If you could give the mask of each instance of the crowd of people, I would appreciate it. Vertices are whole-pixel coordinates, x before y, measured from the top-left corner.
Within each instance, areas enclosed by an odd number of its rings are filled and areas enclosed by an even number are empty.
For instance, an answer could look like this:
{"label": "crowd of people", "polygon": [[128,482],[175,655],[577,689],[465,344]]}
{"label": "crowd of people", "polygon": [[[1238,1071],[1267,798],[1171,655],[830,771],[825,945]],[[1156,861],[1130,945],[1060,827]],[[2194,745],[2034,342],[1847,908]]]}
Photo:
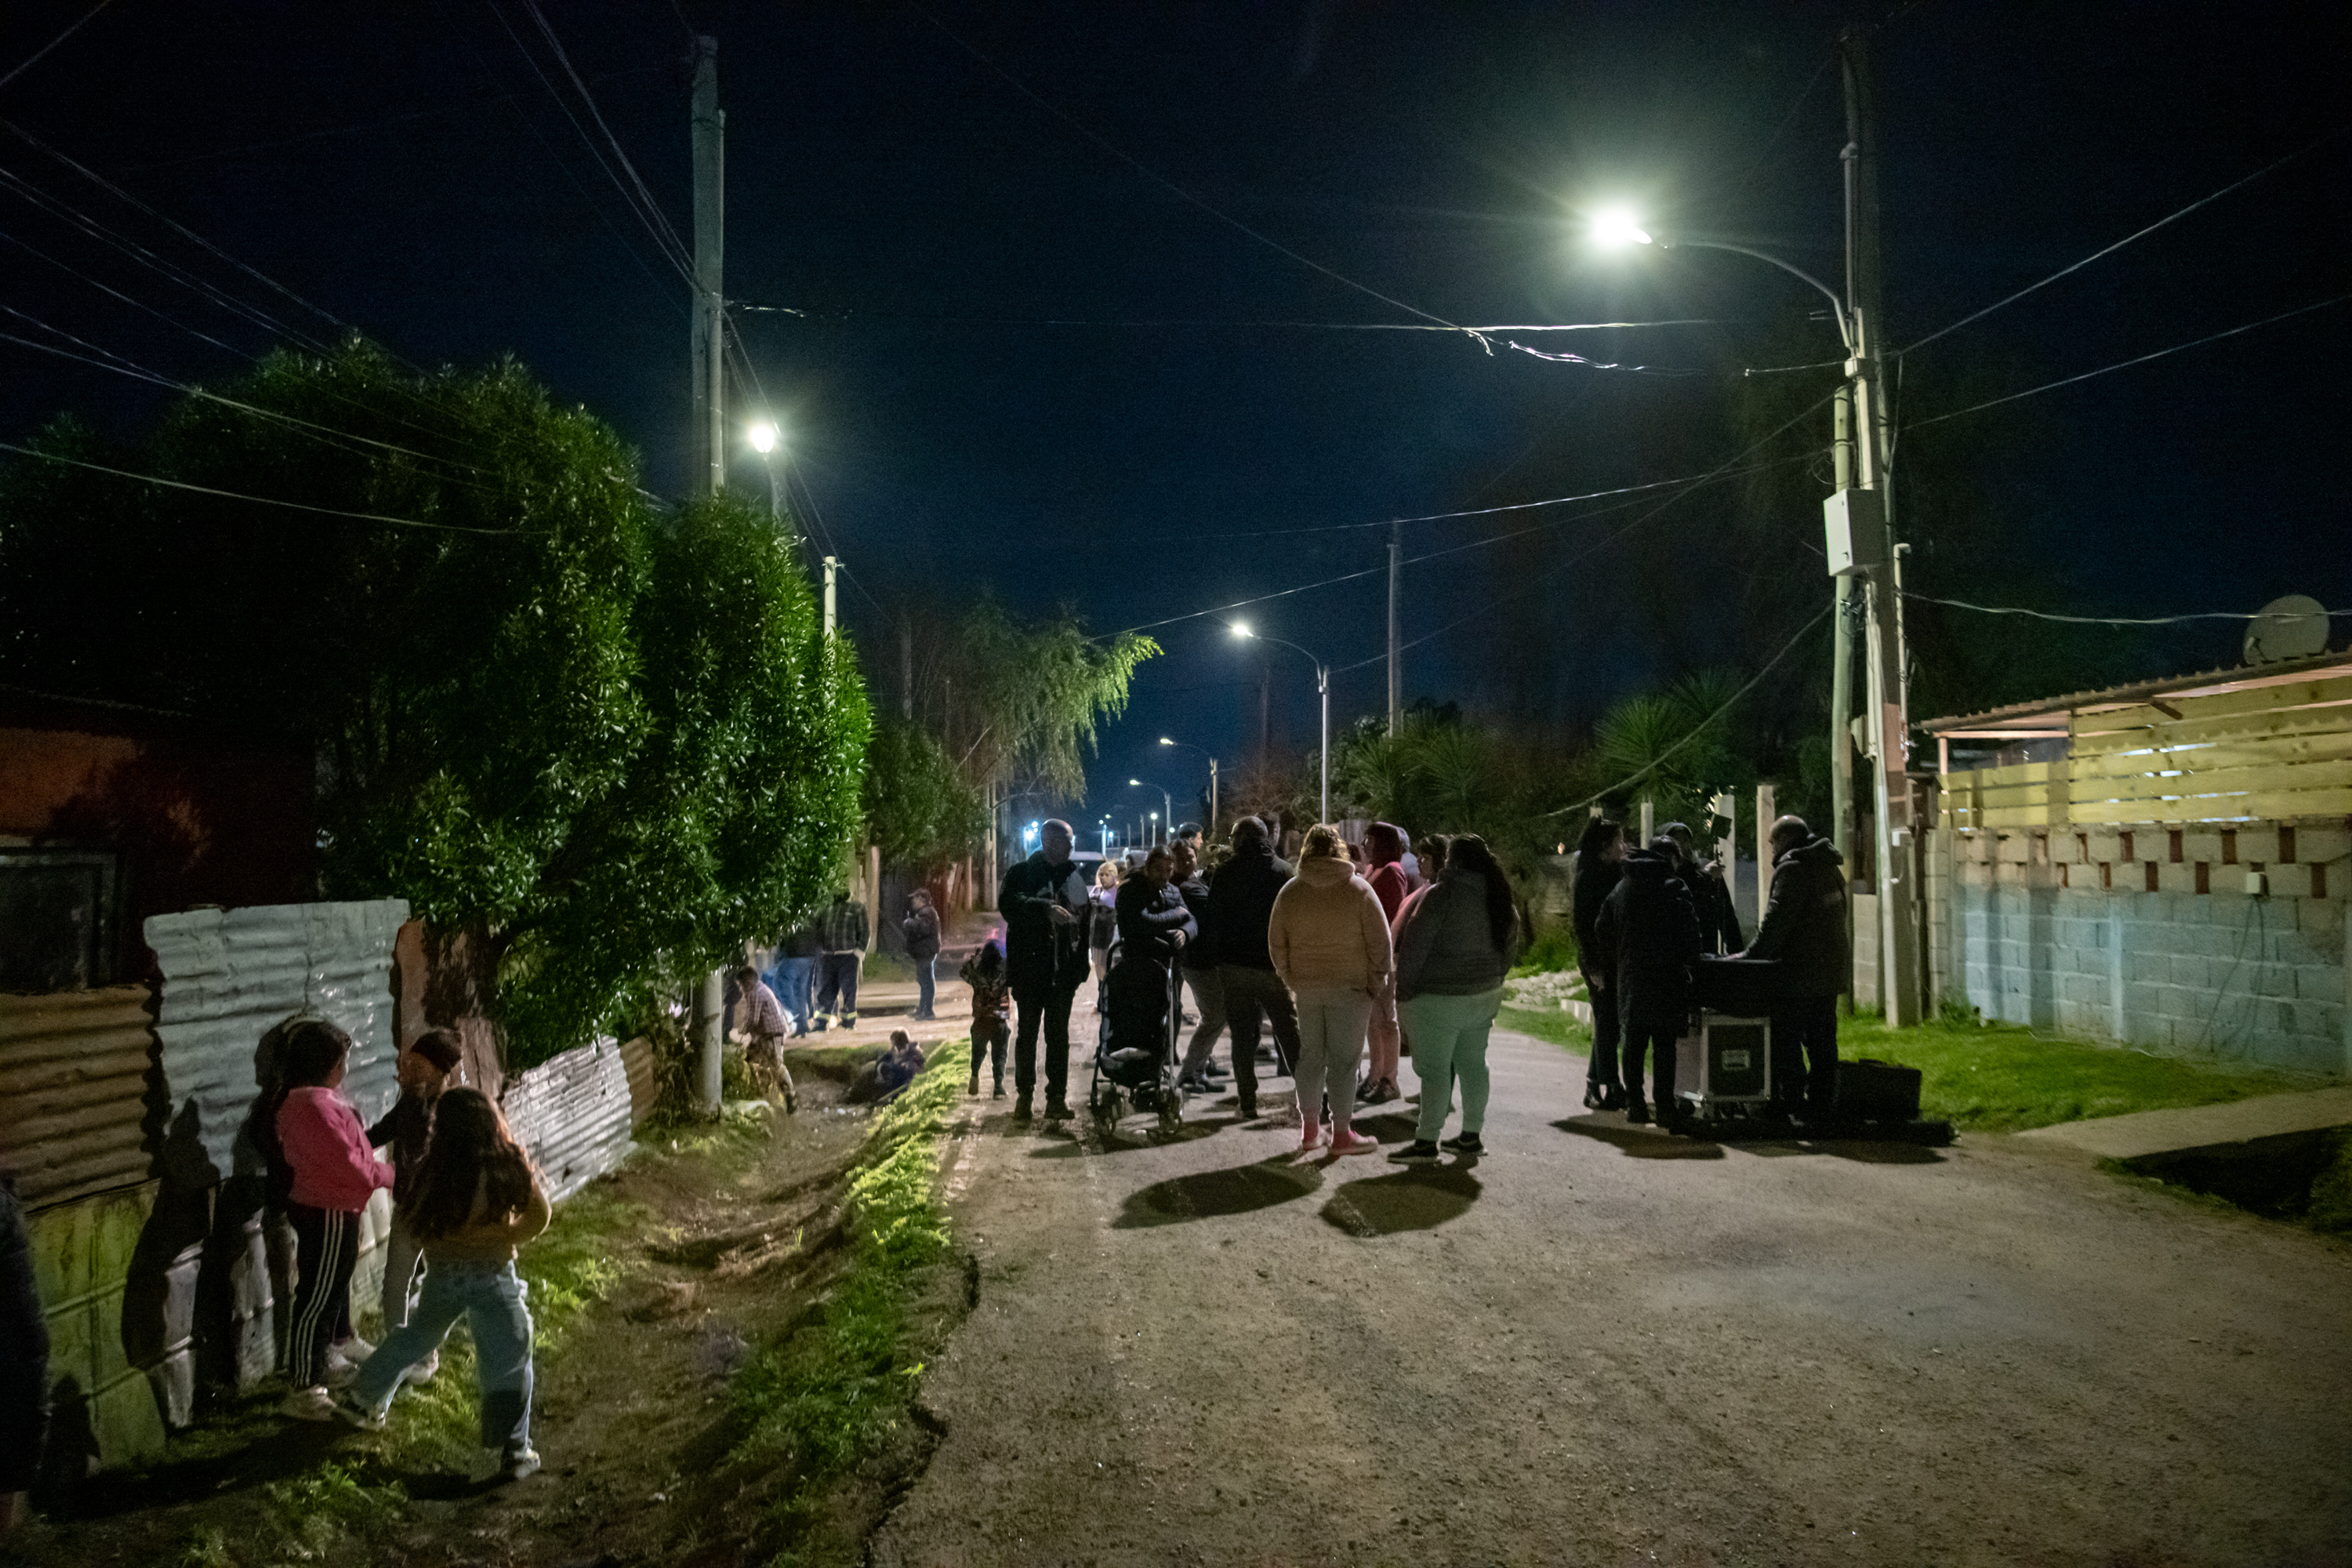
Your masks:
{"label": "crowd of people", "polygon": [[[1004,874],[998,900],[1006,935],[1001,956],[992,942],[964,968],[976,997],[970,1091],[977,1095],[984,1052],[992,1053],[1001,1095],[1008,1003],[1016,1122],[1034,1118],[1042,1039],[1045,1117],[1066,1119],[1070,1009],[1089,975],[1101,985],[1114,1036],[1139,1049],[1169,1033],[1179,995],[1190,995],[1192,1032],[1183,1046],[1178,1081],[1192,1093],[1223,1093],[1214,1047],[1226,1036],[1233,1091],[1244,1120],[1259,1117],[1259,1045],[1270,1031],[1276,1065],[1297,1084],[1301,1150],[1367,1154],[1379,1145],[1353,1129],[1356,1107],[1400,1099],[1398,1059],[1410,1050],[1423,1085],[1416,1137],[1392,1157],[1415,1163],[1479,1150],[1487,1095],[1486,1048],[1507,973],[1525,937],[1509,881],[1481,837],[1428,838],[1413,855],[1401,828],[1376,823],[1353,845],[1329,824],[1304,835],[1296,866],[1279,857],[1267,825],[1252,816],[1236,821],[1213,866],[1204,865],[1197,829],[1186,828],[1125,875],[1107,860],[1088,878],[1075,859],[1068,824],[1042,823],[1039,848]],[[1457,1136],[1440,1142],[1459,1084],[1462,1118]]]}

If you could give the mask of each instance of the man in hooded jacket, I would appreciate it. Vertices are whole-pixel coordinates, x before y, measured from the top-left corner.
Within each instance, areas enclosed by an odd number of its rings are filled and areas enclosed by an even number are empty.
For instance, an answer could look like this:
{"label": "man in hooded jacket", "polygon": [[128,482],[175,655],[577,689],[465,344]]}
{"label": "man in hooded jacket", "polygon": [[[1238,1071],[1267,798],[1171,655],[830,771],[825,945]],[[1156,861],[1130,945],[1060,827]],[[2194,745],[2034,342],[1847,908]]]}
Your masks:
{"label": "man in hooded jacket", "polygon": [[1614,986],[1614,958],[1603,954],[1596,927],[1601,907],[1621,879],[1623,842],[1622,824],[1604,816],[1591,820],[1581,835],[1571,879],[1571,915],[1579,962],[1592,1012],[1593,1046],[1589,1059],[1585,1107],[1612,1110],[1622,1107],[1626,1092],[1620,1079],[1620,1016]]}
{"label": "man in hooded jacket", "polygon": [[1069,1044],[1069,1016],[1076,994],[1091,970],[1087,928],[1099,910],[1090,898],[1087,881],[1072,860],[1073,833],[1068,824],[1055,818],[1040,825],[1040,849],[1007,869],[1001,883],[998,908],[1005,919],[1007,973],[1019,1019],[1014,1042],[1016,1121],[1027,1122],[1033,1113],[1038,1035],[1042,1026],[1046,1047],[1045,1079],[1048,1119],[1067,1118],[1066,1096]]}
{"label": "man in hooded jacket", "polygon": [[1780,995],[1771,1021],[1772,1085],[1775,1103],[1786,1110],[1801,1107],[1809,1118],[1825,1120],[1832,1114],[1835,1092],[1837,998],[1853,983],[1846,878],[1841,855],[1828,840],[1816,837],[1801,816],[1784,816],[1772,824],[1769,842],[1774,868],[1766,914],[1745,957],[1780,961]]}
{"label": "man in hooded jacket", "polygon": [[1640,1090],[1644,1051],[1652,1054],[1655,1114],[1661,1123],[1679,1122],[1682,1113],[1675,1102],[1676,1044],[1687,1026],[1693,1005],[1690,968],[1702,950],[1702,936],[1692,898],[1675,872],[1673,841],[1662,835],[1623,860],[1620,880],[1605,900],[1594,924],[1598,945],[1605,958],[1613,959],[1629,1123],[1648,1121],[1652,1113]]}
{"label": "man in hooded jacket", "polygon": [[1211,885],[1206,923],[1213,933],[1241,1112],[1246,1120],[1256,1116],[1256,1052],[1262,1016],[1270,1019],[1281,1071],[1289,1074],[1299,1047],[1298,1022],[1291,996],[1276,972],[1266,936],[1274,900],[1294,874],[1290,866],[1275,856],[1266,826],[1254,816],[1237,820],[1232,831],[1233,855],[1217,871]]}

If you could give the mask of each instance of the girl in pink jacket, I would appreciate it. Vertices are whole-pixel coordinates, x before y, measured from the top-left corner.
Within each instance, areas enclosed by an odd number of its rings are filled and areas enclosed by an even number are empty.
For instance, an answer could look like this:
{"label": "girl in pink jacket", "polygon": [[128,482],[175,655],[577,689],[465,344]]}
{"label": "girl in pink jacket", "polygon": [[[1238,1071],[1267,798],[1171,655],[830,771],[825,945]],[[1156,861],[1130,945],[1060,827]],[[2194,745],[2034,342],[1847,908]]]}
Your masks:
{"label": "girl in pink jacket", "polygon": [[[288,1338],[287,1367],[294,1390],[282,1410],[296,1418],[323,1421],[334,1418],[330,1383],[349,1382],[368,1349],[351,1333],[350,1285],[360,1246],[360,1216],[375,1190],[394,1185],[394,1170],[373,1154],[360,1118],[337,1090],[346,1073],[352,1040],[341,1028],[321,1019],[302,1019],[284,1027],[278,1055],[278,1082],[254,1123],[268,1149],[285,1212],[298,1239],[297,1277]],[[331,1363],[330,1348],[341,1340],[359,1352]]]}

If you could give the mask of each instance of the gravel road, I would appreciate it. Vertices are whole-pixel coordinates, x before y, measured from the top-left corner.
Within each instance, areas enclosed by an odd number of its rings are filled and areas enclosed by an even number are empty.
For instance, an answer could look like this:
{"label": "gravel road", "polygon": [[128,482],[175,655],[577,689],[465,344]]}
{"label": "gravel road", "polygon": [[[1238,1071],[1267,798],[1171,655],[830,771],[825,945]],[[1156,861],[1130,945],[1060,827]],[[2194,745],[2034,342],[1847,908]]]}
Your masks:
{"label": "gravel road", "polygon": [[[1989,1135],[1942,1151],[1853,1144],[1728,1147],[1654,1133],[1579,1108],[1582,1061],[1530,1037],[1497,1033],[1486,1158],[1412,1170],[1373,1158],[1297,1160],[1293,1131],[1236,1121],[1231,1103],[1192,1107],[1184,1137],[1161,1143],[1133,1119],[1113,1138],[1020,1131],[984,1097],[954,1131],[945,1178],[962,1238],[982,1261],[979,1305],[927,1377],[925,1401],[946,1434],[929,1468],[873,1543],[877,1563],[2089,1563],[2118,1565],[2352,1563],[2352,1247],[2134,1186],[2068,1157]],[[1369,1123],[1391,1146],[1410,1134],[1393,1115]]]}

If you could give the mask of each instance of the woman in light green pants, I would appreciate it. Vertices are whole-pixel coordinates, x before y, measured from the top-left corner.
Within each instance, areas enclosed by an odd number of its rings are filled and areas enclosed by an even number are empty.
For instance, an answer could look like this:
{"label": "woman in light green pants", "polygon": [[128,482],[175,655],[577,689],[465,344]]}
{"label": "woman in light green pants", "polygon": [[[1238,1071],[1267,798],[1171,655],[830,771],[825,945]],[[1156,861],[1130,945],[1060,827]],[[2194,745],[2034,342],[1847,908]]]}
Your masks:
{"label": "woman in light green pants", "polygon": [[1433,1162],[1440,1154],[1438,1137],[1450,1112],[1455,1080],[1462,1088],[1462,1132],[1442,1146],[1465,1155],[1483,1152],[1481,1135],[1489,1087],[1486,1058],[1489,1032],[1502,998],[1503,982],[1516,953],[1518,934],[1509,884],[1482,837],[1467,834],[1454,840],[1439,881],[1402,912],[1395,955],[1400,1013],[1422,1089],[1416,1140],[1391,1158],[1409,1162]]}

